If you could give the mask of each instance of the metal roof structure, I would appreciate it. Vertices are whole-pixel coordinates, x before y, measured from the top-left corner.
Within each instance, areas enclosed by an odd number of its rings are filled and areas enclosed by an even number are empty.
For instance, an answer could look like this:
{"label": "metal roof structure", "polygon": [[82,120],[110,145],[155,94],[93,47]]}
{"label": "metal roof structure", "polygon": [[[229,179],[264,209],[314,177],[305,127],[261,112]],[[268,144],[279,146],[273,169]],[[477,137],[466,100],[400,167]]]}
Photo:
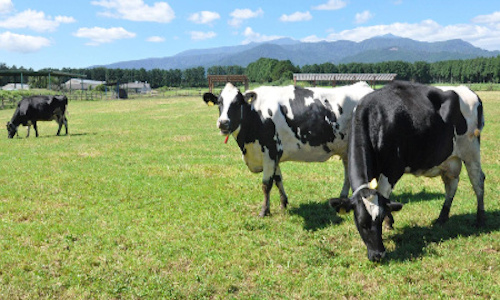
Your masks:
{"label": "metal roof structure", "polygon": [[24,81],[23,77],[26,76],[48,76],[49,80],[49,90],[51,85],[50,78],[51,76],[60,77],[71,77],[86,78],[87,76],[83,74],[78,74],[66,72],[46,70],[42,71],[19,70],[10,70],[3,69],[5,70],[0,70],[0,76],[20,76],[20,84],[23,89]]}
{"label": "metal roof structure", "polygon": [[298,81],[312,81],[314,85],[316,81],[331,81],[335,85],[337,81],[347,81],[352,82],[361,81],[365,81],[369,82],[373,85],[374,82],[387,82],[392,81],[396,78],[397,74],[395,73],[297,73],[293,74],[294,84]]}

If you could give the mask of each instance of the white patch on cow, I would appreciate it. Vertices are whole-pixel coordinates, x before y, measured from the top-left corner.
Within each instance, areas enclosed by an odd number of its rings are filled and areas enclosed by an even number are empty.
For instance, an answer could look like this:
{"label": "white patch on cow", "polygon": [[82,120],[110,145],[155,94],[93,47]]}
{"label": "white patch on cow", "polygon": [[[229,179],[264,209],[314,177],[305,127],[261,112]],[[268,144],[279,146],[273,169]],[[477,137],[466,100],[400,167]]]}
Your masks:
{"label": "white patch on cow", "polygon": [[223,90],[222,91],[221,95],[223,103],[222,102],[222,107],[223,109],[217,121],[217,128],[219,128],[220,123],[223,121],[228,121],[229,119],[228,115],[228,111],[232,101],[235,99],[238,94],[238,89],[231,84],[232,83],[227,83]]}
{"label": "white patch on cow", "polygon": [[379,195],[375,194],[367,198],[363,197],[362,198],[364,204],[367,211],[370,215],[371,216],[373,221],[381,214],[382,210],[380,206],[379,205],[378,196]]}
{"label": "white patch on cow", "polygon": [[392,191],[392,187],[388,180],[388,178],[383,174],[381,174],[379,178],[377,190],[381,195],[387,199],[389,199],[389,197]]}
{"label": "white patch on cow", "polygon": [[461,112],[465,119],[467,123],[467,135],[471,140],[475,136],[475,132],[479,127],[483,127],[484,124],[478,124],[479,120],[477,120],[477,110],[479,105],[478,96],[466,86],[438,86],[438,88],[444,91],[448,91],[451,90],[457,93],[460,99],[460,108]]}
{"label": "white patch on cow", "polygon": [[304,103],[306,106],[310,106],[310,105],[314,104],[314,99],[315,101],[314,97],[308,97],[304,98]]}

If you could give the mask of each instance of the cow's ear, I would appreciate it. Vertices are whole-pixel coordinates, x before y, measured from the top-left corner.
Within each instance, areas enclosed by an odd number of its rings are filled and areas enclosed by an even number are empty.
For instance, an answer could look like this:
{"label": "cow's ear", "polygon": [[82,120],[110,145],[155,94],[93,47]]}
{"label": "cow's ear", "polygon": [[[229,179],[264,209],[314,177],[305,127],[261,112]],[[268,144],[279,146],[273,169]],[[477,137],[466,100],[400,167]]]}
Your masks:
{"label": "cow's ear", "polygon": [[206,93],[203,95],[203,99],[207,105],[212,106],[216,104],[217,104],[217,98],[214,94],[210,93]]}
{"label": "cow's ear", "polygon": [[388,202],[387,205],[388,209],[392,212],[400,211],[402,209],[403,205],[402,203],[396,202]]}
{"label": "cow's ear", "polygon": [[246,94],[245,92],[244,99],[246,103],[250,103],[254,102],[257,98],[257,94],[254,92],[247,92]]}
{"label": "cow's ear", "polygon": [[340,214],[345,214],[349,212],[353,209],[354,209],[354,205],[351,199],[347,198],[333,198],[329,200],[329,205],[334,209]]}

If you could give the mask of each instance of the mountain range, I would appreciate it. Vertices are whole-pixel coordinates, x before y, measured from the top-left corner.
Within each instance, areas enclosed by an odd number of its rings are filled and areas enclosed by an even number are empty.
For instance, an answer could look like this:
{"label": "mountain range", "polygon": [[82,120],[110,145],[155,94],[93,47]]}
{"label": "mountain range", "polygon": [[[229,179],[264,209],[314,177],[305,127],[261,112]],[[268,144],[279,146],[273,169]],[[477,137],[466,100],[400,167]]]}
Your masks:
{"label": "mountain range", "polygon": [[143,68],[147,70],[156,69],[184,69],[198,67],[224,66],[237,65],[245,67],[250,63],[255,61],[262,57],[283,60],[289,60],[295,65],[300,66],[330,62],[336,64],[356,62],[363,63],[373,63],[398,60],[410,62],[420,61],[433,62],[445,60],[468,59],[479,57],[491,57],[500,55],[500,51],[489,51],[476,47],[469,43],[459,39],[436,42],[422,42],[389,34],[382,36],[375,37],[359,42],[355,42],[343,40],[331,42],[302,42],[287,38],[279,39],[263,43],[252,43],[244,45],[185,51],[170,57],[144,59],[118,62],[103,66],[108,68],[137,69]]}

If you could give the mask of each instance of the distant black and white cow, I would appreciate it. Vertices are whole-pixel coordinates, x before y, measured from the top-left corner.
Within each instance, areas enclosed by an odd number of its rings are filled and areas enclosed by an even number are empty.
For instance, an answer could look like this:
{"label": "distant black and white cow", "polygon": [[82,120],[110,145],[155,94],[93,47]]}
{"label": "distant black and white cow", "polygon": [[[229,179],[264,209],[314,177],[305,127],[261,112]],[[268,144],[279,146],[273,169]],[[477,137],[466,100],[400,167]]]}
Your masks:
{"label": "distant black and white cow", "polygon": [[440,176],[445,184],[446,198],[437,222],[442,223],[447,222],[453,198],[457,189],[462,162],[464,163],[477,198],[477,225],[483,225],[485,221],[485,214],[483,201],[485,176],[481,169],[480,156],[480,132],[484,125],[482,102],[477,95],[465,87],[444,87],[438,88],[404,82],[394,82],[364,97],[355,110],[352,120],[352,128],[349,149],[349,174],[353,195],[348,201],[332,199],[329,203],[338,210],[354,210],[356,226],[368,250],[368,258],[376,262],[385,256],[385,248],[382,241],[382,221],[392,211],[401,209],[402,204],[390,202],[389,195],[397,182],[405,172],[429,177]]}
{"label": "distant black and white cow", "polygon": [[68,101],[67,96],[33,96],[23,99],[19,102],[12,118],[7,124],[8,137],[12,139],[17,132],[19,125],[28,126],[28,131],[27,138],[29,135],[29,126],[33,125],[37,138],[38,136],[37,121],[50,121],[55,120],[59,125],[57,135],[59,135],[63,124],[65,125],[66,135],[68,132],[67,120],[65,114]]}
{"label": "distant black and white cow", "polygon": [[217,104],[220,112],[217,125],[222,135],[233,135],[237,142],[243,155],[243,159],[250,170],[255,173],[263,172],[262,186],[264,199],[260,216],[264,216],[270,213],[269,195],[274,181],[280,192],[281,207],[286,208],[288,201],[282,182],[282,176],[279,163],[285,161],[321,162],[327,160],[334,155],[340,155],[344,165],[344,182],[340,197],[347,197],[349,190],[349,181],[346,175],[347,169],[347,148],[352,112],[358,101],[365,95],[373,91],[366,82],[360,82],[350,86],[334,88],[303,88],[291,86],[283,87],[261,87],[243,94],[235,87],[228,82],[219,97],[209,93],[203,94],[204,101],[208,104]]}

